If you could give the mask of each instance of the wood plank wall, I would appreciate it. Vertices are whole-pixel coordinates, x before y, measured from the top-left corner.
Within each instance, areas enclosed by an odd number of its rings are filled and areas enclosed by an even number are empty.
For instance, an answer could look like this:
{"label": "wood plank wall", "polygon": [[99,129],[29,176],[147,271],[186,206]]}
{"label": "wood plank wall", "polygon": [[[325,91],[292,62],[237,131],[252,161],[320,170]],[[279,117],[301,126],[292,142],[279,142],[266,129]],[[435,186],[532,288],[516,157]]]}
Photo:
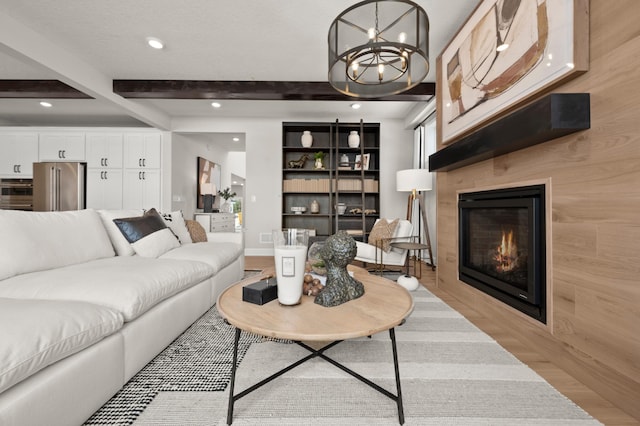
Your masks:
{"label": "wood plank wall", "polygon": [[[640,284],[640,29],[637,22],[640,12],[640,0],[590,0],[590,63],[588,72],[554,90],[558,92],[587,92],[591,94],[591,129],[523,150],[449,172],[437,173],[438,286],[480,310],[511,324],[527,339],[536,341],[544,354],[588,386],[634,417],[640,419]],[[538,326],[457,279],[457,192],[524,182],[542,179],[550,182],[552,217],[549,273],[552,281],[552,326],[548,328]]]}

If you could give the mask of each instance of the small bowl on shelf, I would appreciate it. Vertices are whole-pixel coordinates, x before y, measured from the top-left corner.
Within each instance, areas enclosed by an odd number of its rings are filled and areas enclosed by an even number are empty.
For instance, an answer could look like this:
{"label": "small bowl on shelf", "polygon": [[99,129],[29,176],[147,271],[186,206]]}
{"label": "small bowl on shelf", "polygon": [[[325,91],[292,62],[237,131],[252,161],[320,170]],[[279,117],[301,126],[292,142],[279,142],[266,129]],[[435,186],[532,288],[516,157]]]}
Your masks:
{"label": "small bowl on shelf", "polygon": [[303,206],[293,206],[295,207],[291,207],[291,211],[295,214],[303,214],[305,211],[306,213],[307,208]]}

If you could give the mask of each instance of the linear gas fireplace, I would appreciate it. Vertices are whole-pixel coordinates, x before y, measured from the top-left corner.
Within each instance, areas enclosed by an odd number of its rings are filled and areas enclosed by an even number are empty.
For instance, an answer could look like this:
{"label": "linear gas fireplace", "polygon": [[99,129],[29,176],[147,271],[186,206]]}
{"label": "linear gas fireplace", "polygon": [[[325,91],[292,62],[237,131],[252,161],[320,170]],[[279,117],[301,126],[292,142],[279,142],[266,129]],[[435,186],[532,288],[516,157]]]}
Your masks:
{"label": "linear gas fireplace", "polygon": [[546,323],[545,206],[545,189],[544,185],[521,187],[461,194],[458,199],[459,217],[459,280],[471,285],[539,321]]}

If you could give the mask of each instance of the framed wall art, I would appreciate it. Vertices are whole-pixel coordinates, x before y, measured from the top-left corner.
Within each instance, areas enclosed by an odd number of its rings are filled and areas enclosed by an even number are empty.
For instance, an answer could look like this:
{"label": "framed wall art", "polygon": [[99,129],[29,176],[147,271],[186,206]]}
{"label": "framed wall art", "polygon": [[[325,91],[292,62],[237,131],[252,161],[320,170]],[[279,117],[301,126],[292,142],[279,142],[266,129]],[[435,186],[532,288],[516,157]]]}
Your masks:
{"label": "framed wall art", "polygon": [[221,189],[221,166],[213,162],[202,157],[197,157],[197,209],[204,209],[204,199],[203,195],[210,194],[214,196],[214,200],[213,207],[217,209],[220,204],[219,198],[217,195],[217,191]]}
{"label": "framed wall art", "polygon": [[589,0],[483,0],[443,52],[438,61],[438,86],[441,90],[439,105],[441,109],[441,142],[447,144],[479,127],[489,120],[526,102],[557,85],[586,71],[588,67],[589,15]]}

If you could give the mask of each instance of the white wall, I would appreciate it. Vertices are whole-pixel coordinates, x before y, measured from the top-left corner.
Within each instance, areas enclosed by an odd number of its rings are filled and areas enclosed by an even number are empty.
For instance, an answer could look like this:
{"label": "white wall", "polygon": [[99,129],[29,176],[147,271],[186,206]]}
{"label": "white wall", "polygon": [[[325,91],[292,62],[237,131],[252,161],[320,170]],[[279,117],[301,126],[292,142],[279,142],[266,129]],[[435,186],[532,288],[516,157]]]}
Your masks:
{"label": "white wall", "polygon": [[[171,190],[172,210],[182,210],[184,217],[192,220],[197,204],[197,157],[202,157],[221,165],[221,187],[225,188],[230,186],[230,169],[227,163],[229,154],[212,143],[208,143],[205,136],[199,135],[186,135],[173,133],[172,142],[172,186]],[[219,204],[218,197],[215,204]]]}
{"label": "white wall", "polygon": [[[260,244],[260,233],[268,233],[281,226],[281,217],[282,121],[321,121],[313,118],[285,118],[279,119],[229,119],[187,118],[174,120],[173,127],[175,132],[213,132],[244,133],[246,149],[246,179],[244,191],[243,220],[245,231],[245,255],[273,255],[271,244]],[[406,194],[397,192],[395,188],[395,171],[412,167],[413,139],[413,131],[404,129],[403,120],[387,120],[381,122],[381,170],[380,181],[381,203],[381,216],[392,218],[406,216]],[[192,192],[195,198],[195,188],[190,190],[190,186],[195,185],[195,174],[182,170],[183,166],[189,162],[184,156],[194,156],[196,148],[190,146],[189,138],[176,137],[174,133],[173,150],[175,156],[173,164],[173,176],[174,194]],[[174,203],[174,208],[183,208]]]}

